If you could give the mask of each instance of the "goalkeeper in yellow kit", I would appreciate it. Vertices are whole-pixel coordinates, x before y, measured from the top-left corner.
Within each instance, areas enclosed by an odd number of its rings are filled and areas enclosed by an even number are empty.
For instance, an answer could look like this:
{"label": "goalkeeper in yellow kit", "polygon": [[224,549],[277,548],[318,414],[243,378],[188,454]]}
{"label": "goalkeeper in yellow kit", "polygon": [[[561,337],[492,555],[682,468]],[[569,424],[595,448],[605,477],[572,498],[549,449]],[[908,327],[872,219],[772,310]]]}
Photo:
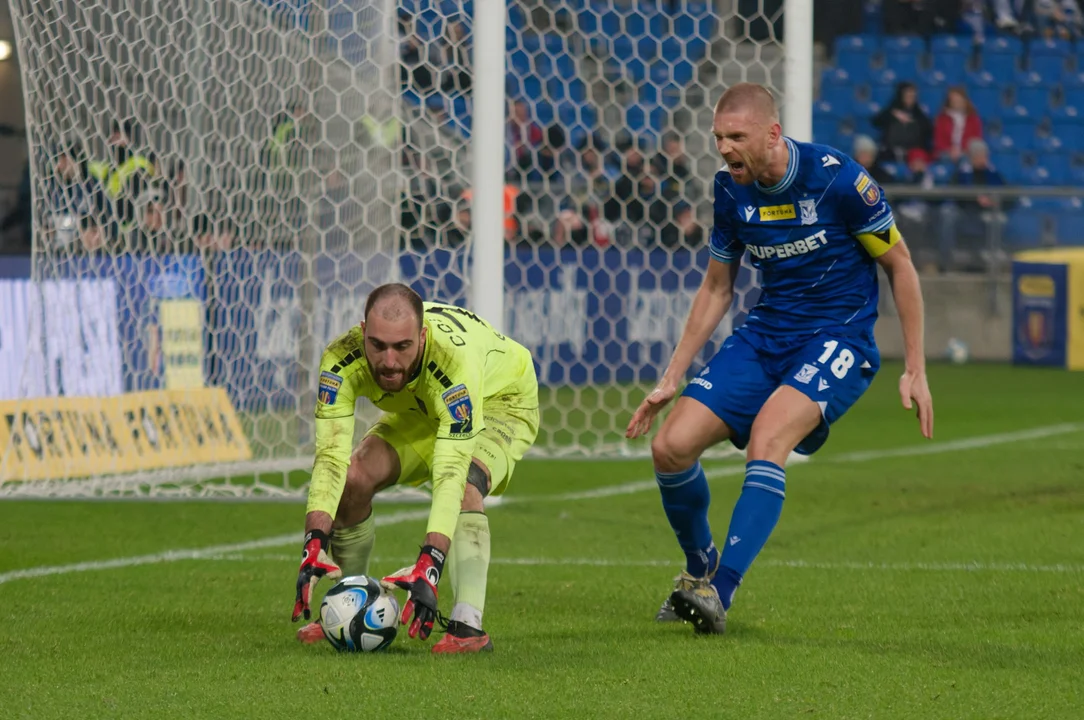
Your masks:
{"label": "goalkeeper in yellow kit", "polygon": [[[425,302],[405,284],[386,284],[375,289],[366,302],[364,321],[331,343],[323,354],[316,412],[316,452],[308,498],[303,555],[297,583],[293,620],[309,619],[311,595],[320,578],[367,574],[375,537],[372,500],[375,493],[396,484],[417,485],[432,479],[432,502],[425,541],[415,565],[383,579],[409,592],[400,621],[405,624],[413,617],[408,636],[427,639],[437,618],[437,586],[446,567],[455,598],[445,637],[432,648],[437,654],[492,650],[492,643],[482,627],[491,537],[482,499],[504,492],[516,464],[537,437],[539,419],[537,380],[530,352],[469,311],[453,306]],[[355,400],[363,395],[385,412],[354,451],[352,446]],[[319,642],[323,636],[319,624],[312,621],[297,633],[302,642]]]}

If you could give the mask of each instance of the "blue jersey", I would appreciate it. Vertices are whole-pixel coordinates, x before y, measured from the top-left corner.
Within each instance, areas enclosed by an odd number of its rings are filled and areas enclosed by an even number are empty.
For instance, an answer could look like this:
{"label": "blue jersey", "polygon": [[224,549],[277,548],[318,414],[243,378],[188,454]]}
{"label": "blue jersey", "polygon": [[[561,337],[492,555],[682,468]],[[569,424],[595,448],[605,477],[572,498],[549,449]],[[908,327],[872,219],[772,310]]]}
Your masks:
{"label": "blue jersey", "polygon": [[798,142],[785,137],[790,161],[783,179],[774,187],[736,184],[725,167],[715,177],[714,224],[709,245],[713,259],[736,263],[748,249],[752,264],[760,270],[762,293],[741,329],[774,336],[812,334],[827,331],[844,335],[869,335],[877,318],[878,286],[875,259],[900,241],[892,213],[881,190],[864,169],[846,154],[828,146]]}

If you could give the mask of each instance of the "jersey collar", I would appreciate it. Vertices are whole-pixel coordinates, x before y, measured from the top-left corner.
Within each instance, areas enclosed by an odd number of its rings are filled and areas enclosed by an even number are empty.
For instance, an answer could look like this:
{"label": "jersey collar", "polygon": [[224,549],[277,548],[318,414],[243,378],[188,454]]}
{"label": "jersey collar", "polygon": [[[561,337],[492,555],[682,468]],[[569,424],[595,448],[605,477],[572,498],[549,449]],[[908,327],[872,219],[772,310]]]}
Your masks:
{"label": "jersey collar", "polygon": [[799,157],[798,149],[795,143],[789,137],[783,136],[788,150],[788,165],[784,177],[776,185],[766,188],[756,181],[756,185],[757,189],[766,194],[778,194],[788,189],[793,182],[797,174]]}

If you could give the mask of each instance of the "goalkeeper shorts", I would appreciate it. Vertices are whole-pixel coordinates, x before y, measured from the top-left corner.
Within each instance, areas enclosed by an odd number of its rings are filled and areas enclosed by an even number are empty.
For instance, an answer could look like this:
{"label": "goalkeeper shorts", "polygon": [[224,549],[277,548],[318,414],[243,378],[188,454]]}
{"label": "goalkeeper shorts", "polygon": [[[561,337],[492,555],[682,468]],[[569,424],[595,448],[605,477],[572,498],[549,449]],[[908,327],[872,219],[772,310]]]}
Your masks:
{"label": "goalkeeper shorts", "polygon": [[[517,463],[534,443],[539,429],[539,408],[521,408],[487,404],[485,411],[485,428],[476,436],[473,457],[480,461],[490,472],[490,496],[500,495],[506,488]],[[374,435],[386,441],[398,454],[401,469],[397,484],[418,487],[431,479],[431,465],[435,441],[435,428],[431,423],[409,415],[388,413],[369,429],[365,436]]]}

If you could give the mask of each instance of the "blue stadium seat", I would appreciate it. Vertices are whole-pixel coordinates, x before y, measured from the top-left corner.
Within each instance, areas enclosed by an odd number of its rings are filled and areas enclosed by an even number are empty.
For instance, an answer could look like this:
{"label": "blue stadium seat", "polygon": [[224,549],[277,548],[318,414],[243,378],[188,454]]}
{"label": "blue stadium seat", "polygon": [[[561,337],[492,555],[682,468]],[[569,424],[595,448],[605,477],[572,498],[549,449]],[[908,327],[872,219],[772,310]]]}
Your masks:
{"label": "blue stadium seat", "polygon": [[1040,153],[1038,157],[1038,165],[1046,169],[1048,173],[1050,184],[1059,185],[1065,185],[1069,177],[1069,155],[1065,153],[1052,152],[1050,153]]}
{"label": "blue stadium seat", "polygon": [[534,54],[539,52],[541,48],[541,40],[538,34],[532,31],[524,31],[520,33],[520,46],[529,54]]}
{"label": "blue stadium seat", "polygon": [[602,34],[613,38],[622,32],[622,24],[620,15],[616,12],[610,11],[602,14],[600,18],[600,30]]}
{"label": "blue stadium seat", "polygon": [[1056,217],[1056,237],[1059,244],[1070,245],[1084,245],[1084,202],[1079,198],[1067,198],[1062,200],[1061,206]]}
{"label": "blue stadium seat", "polygon": [[925,51],[925,43],[920,36],[903,35],[886,37],[882,43],[882,49],[884,56],[884,68],[894,70],[899,76],[911,77],[917,74],[919,70],[920,60]]}
{"label": "blue stadium seat", "polygon": [[664,13],[656,13],[649,18],[648,31],[649,36],[657,38],[667,38],[671,33],[671,18]]}
{"label": "blue stadium seat", "polygon": [[852,114],[854,130],[855,134],[865,134],[877,141],[881,136],[881,132],[872,126],[872,118],[882,110],[882,105],[873,101],[865,103],[858,103],[854,104]]}
{"label": "blue stadium seat", "polygon": [[587,101],[587,88],[585,82],[581,79],[577,78],[568,82],[568,98],[574,102],[583,103]]}
{"label": "blue stadium seat", "polygon": [[1015,247],[1034,247],[1040,245],[1042,237],[1043,212],[1033,206],[1030,198],[1021,196],[1016,207],[1009,211],[1006,225],[1004,229],[1004,240]]}
{"label": "blue stadium seat", "polygon": [[1051,135],[1055,136],[1060,139],[1062,148],[1066,153],[1084,152],[1084,118],[1078,119],[1066,119],[1062,120],[1056,119],[1051,123]]}
{"label": "blue stadium seat", "polygon": [[554,111],[551,103],[544,100],[537,100],[534,106],[534,118],[540,125],[548,125],[553,123],[554,117]]}
{"label": "blue stadium seat", "polygon": [[957,63],[966,66],[968,57],[972,51],[973,43],[971,36],[965,35],[938,34],[931,37],[930,42],[930,50],[934,58],[948,58]]}
{"label": "blue stadium seat", "polygon": [[943,185],[949,183],[955,171],[955,167],[951,162],[945,161],[940,161],[934,163],[929,166],[928,171],[932,176],[935,185]]}
{"label": "blue stadium seat", "polygon": [[881,105],[886,105],[891,101],[896,89],[896,85],[899,80],[898,74],[890,68],[872,73],[870,80],[870,100]]}
{"label": "blue stadium seat", "polygon": [[1063,142],[1059,134],[1055,133],[1039,134],[1035,141],[1035,147],[1041,154],[1060,153],[1067,152]]}
{"label": "blue stadium seat", "polygon": [[515,50],[511,52],[510,64],[513,72],[521,76],[525,75],[531,71],[531,57],[525,50]]}
{"label": "blue stadium seat", "polygon": [[647,36],[640,38],[637,42],[637,55],[642,59],[649,62],[659,56],[659,41],[655,38]]}
{"label": "blue stadium seat", "polygon": [[1019,154],[1015,152],[991,152],[990,156],[993,167],[999,171],[1005,179],[1008,184],[1015,184],[1021,178],[1021,163]]}
{"label": "blue stadium seat", "polygon": [[668,36],[662,40],[661,51],[661,59],[665,61],[674,62],[680,58],[684,57],[684,43],[682,39],[672,36]]}
{"label": "blue stadium seat", "polygon": [[552,55],[556,56],[564,53],[566,48],[564,39],[561,35],[554,33],[548,33],[543,36],[543,46],[546,52]]}
{"label": "blue stadium seat", "polygon": [[949,83],[948,79],[944,72],[935,69],[931,69],[920,73],[917,83],[920,97],[933,99],[933,98],[942,98]]}
{"label": "blue stadium seat", "polygon": [[909,168],[905,163],[897,162],[886,162],[881,165],[891,178],[893,182],[902,183],[911,181],[911,174]]}
{"label": "blue stadium seat", "polygon": [[848,72],[842,69],[827,69],[822,73],[821,92],[821,99],[830,103],[836,107],[850,106],[856,100],[855,87]]}
{"label": "blue stadium seat", "polygon": [[624,17],[624,28],[626,33],[632,37],[639,38],[646,35],[648,27],[647,20],[638,7]]}
{"label": "blue stadium seat", "polygon": [[524,97],[529,98],[539,98],[542,94],[542,83],[541,79],[534,75],[528,74],[522,80],[522,88]]}
{"label": "blue stadium seat", "polygon": [[1076,186],[1084,186],[1084,163],[1071,162],[1069,169],[1069,183]]}
{"label": "blue stadium seat", "polygon": [[1084,109],[1084,87],[1065,87],[1063,92],[1064,102],[1065,105],[1074,107]]}
{"label": "blue stadium seat", "polygon": [[1014,76],[1019,68],[1019,59],[1023,54],[1023,44],[1018,38],[998,35],[987,39],[979,55],[979,67],[998,77],[1006,78]]}
{"label": "blue stadium seat", "polygon": [[837,37],[834,43],[834,64],[838,67],[868,67],[872,62],[878,50],[879,38],[874,35],[846,35]]}
{"label": "blue stadium seat", "polygon": [[1014,84],[1007,87],[1013,87],[1015,105],[1026,107],[1031,115],[1041,116],[1045,114],[1050,104],[1051,92],[1049,85],[1039,73],[1032,71],[1021,71],[1016,74]]}
{"label": "blue stadium seat", "polygon": [[1001,117],[1001,135],[1010,137],[1017,151],[1029,151],[1035,148],[1037,122],[1030,115],[1011,114]]}
{"label": "blue stadium seat", "polygon": [[614,56],[619,60],[623,60],[632,58],[634,46],[632,40],[628,35],[620,35],[612,36],[612,51]]}
{"label": "blue stadium seat", "polygon": [[1031,71],[1039,73],[1051,84],[1058,82],[1072,53],[1072,46],[1068,41],[1057,39],[1038,39],[1032,41],[1028,47],[1028,67]]}
{"label": "blue stadium seat", "polygon": [[[599,32],[599,17],[593,10],[587,9],[579,12],[577,16],[578,20],[578,26],[581,33],[589,36]],[[518,11],[519,15],[523,15],[522,9],[515,5],[509,5],[509,20],[512,21],[512,14],[513,8]]]}
{"label": "blue stadium seat", "polygon": [[1047,168],[1040,165],[1031,166],[1023,168],[1020,175],[1021,184],[1031,186],[1047,186],[1053,184],[1051,175]]}
{"label": "blue stadium seat", "polygon": [[681,60],[673,64],[673,81],[683,86],[689,84],[693,78],[694,74],[694,65],[688,60]]}
{"label": "blue stadium seat", "polygon": [[559,77],[566,80],[572,80],[578,77],[578,74],[575,62],[571,55],[563,52],[555,57],[556,72]]}

